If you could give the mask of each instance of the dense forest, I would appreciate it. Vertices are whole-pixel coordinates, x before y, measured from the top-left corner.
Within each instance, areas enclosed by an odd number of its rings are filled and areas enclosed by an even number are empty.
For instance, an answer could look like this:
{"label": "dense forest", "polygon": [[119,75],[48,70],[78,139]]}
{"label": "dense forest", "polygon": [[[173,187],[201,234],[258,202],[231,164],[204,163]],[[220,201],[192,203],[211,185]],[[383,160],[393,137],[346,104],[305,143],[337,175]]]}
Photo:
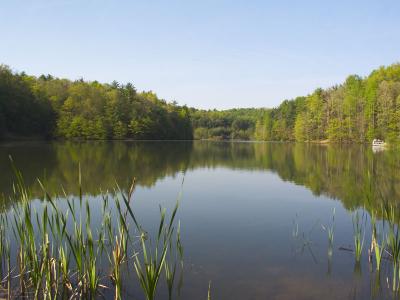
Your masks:
{"label": "dense forest", "polygon": [[55,78],[50,75],[37,77],[29,76],[24,73],[14,73],[6,66],[0,66],[0,136],[6,137],[45,137],[52,138],[56,137],[67,138],[96,139],[192,139],[193,132],[188,108],[161,100],[153,92],[144,92],[138,93],[132,84],[121,85],[116,82],[109,84],[102,84],[96,81],[86,82],[82,80],[72,81],[64,79]]}
{"label": "dense forest", "polygon": [[239,109],[233,109],[221,111],[215,110],[201,110],[191,109],[191,118],[194,130],[194,139],[203,139],[226,140],[230,139],[241,140],[249,140],[254,138],[255,127],[257,120],[262,119],[267,110],[266,109],[246,108]]}
{"label": "dense forest", "polygon": [[152,92],[137,92],[132,84],[123,85],[116,82],[105,84],[80,80],[74,81],[56,78],[49,75],[37,77],[13,72],[6,66],[0,66],[0,137],[31,137],[42,136],[51,138],[110,139],[208,139],[226,140],[231,139],[248,140],[300,141],[365,142],[377,137],[390,142],[400,141],[400,63],[386,67],[381,67],[365,78],[355,75],[349,76],[343,84],[326,89],[318,89],[308,96],[283,101],[279,107],[271,109],[259,108],[245,108],[220,111],[216,110],[200,110],[167,102],[160,99]]}
{"label": "dense forest", "polygon": [[285,101],[277,108],[266,111],[263,117],[256,122],[254,135],[257,140],[285,140],[308,141],[327,140],[337,142],[365,142],[377,137],[392,142],[400,141],[400,64],[394,64],[388,67],[382,67],[374,71],[366,79],[356,75],[349,76],[344,83],[325,90],[319,88],[306,97],[299,97],[293,100]]}

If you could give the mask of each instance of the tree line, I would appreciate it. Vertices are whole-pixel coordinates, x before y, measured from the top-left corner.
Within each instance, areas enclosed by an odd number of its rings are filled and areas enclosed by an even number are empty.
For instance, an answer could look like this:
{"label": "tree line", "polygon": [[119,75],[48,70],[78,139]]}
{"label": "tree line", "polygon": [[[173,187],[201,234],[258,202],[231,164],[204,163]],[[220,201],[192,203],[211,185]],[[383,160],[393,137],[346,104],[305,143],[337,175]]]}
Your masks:
{"label": "tree line", "polygon": [[306,97],[299,97],[289,101],[284,101],[279,107],[266,111],[261,119],[257,120],[255,127],[254,138],[261,140],[306,141],[314,141],[327,140],[335,142],[365,142],[377,138],[383,139],[392,142],[398,142],[400,138],[400,64],[394,64],[387,67],[382,67],[374,71],[368,76],[364,78],[356,75],[349,76],[343,84],[326,89],[318,89]]}
{"label": "tree line", "polygon": [[327,89],[317,89],[311,95],[283,101],[278,107],[272,109],[260,108],[247,108],[224,110],[201,110],[166,102],[151,92],[137,92],[132,83],[122,85],[115,81],[110,84],[103,84],[96,81],[71,80],[55,78],[50,75],[37,77],[11,71],[7,66],[0,66],[0,137],[29,136],[42,136],[52,138],[111,139],[192,139],[290,141],[315,141],[328,140],[334,142],[364,142],[379,138],[392,142],[400,141],[400,63],[372,71],[370,75],[364,78],[356,75],[349,76],[344,83]]}
{"label": "tree line", "polygon": [[192,110],[192,122],[194,129],[194,137],[200,139],[229,139],[275,141],[319,141],[328,140],[332,142],[342,143],[357,142],[362,143],[378,138],[391,142],[398,142],[400,138],[400,64],[393,65],[375,70],[368,76],[364,78],[356,75],[349,76],[344,83],[327,89],[317,89],[310,95],[283,101],[278,107],[271,109],[235,109],[222,111],[212,110]]}
{"label": "tree line", "polygon": [[4,138],[11,137],[79,138],[84,139],[193,139],[193,131],[188,107],[177,105],[158,98],[153,92],[137,92],[134,86],[130,83],[122,85],[115,81],[110,84],[102,84],[96,81],[90,82],[82,80],[73,81],[56,78],[50,75],[36,77],[21,73],[12,72],[9,67],[2,65],[0,69],[0,136]]}
{"label": "tree line", "polygon": [[200,110],[192,109],[191,113],[191,117],[194,130],[194,139],[227,140],[231,139],[236,140],[249,140],[254,139],[255,126],[258,119],[262,118],[266,111],[265,109],[247,108],[242,108],[238,109],[233,109],[221,111],[215,110]]}

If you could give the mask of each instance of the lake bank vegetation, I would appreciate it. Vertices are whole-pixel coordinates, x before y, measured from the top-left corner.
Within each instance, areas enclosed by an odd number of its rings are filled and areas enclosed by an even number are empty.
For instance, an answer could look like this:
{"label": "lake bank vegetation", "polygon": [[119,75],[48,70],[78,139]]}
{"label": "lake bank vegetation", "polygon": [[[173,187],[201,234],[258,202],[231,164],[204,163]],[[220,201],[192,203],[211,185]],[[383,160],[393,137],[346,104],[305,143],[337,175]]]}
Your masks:
{"label": "lake bank vegetation", "polygon": [[55,78],[50,75],[43,75],[39,77],[31,76],[24,73],[15,73],[5,66],[0,66],[0,135],[4,138],[40,136],[50,138],[109,139],[192,139],[192,130],[188,108],[164,101],[151,92],[137,92],[132,84],[121,85],[116,82],[109,84],[102,84],[96,81],[91,82],[80,80],[72,81],[65,79]]}
{"label": "lake bank vegetation", "polygon": [[311,95],[283,101],[277,108],[242,108],[226,110],[201,110],[178,105],[174,102],[170,103],[158,98],[153,92],[137,92],[132,83],[122,84],[115,81],[110,84],[104,84],[94,81],[60,79],[47,74],[37,77],[11,71],[7,66],[0,66],[0,138],[32,137],[94,139],[150,139],[171,140],[189,139],[236,140],[289,141],[327,141],[340,143],[371,142],[375,137],[393,143],[400,141],[400,63],[376,69],[367,77],[351,75],[343,83],[327,89],[316,89]]}
{"label": "lake bank vegetation", "polygon": [[255,128],[255,137],[264,140],[315,141],[328,140],[334,142],[371,142],[375,137],[391,142],[398,142],[400,138],[400,64],[393,65],[375,70],[368,76],[364,78],[356,75],[349,76],[343,84],[327,89],[318,89],[306,97],[299,97],[293,100],[285,101],[277,108],[266,112],[263,119],[258,121]]}

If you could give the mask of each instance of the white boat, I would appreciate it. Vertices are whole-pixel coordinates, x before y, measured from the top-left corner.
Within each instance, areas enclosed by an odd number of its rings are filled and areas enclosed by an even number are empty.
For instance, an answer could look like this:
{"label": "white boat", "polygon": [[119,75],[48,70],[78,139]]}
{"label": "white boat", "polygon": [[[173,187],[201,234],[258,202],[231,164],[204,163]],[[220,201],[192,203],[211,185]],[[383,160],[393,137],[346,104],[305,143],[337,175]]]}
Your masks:
{"label": "white boat", "polygon": [[387,144],[382,140],[378,139],[374,139],[372,142],[372,146],[384,146]]}
{"label": "white boat", "polygon": [[374,152],[378,152],[384,150],[387,145],[383,140],[378,139],[374,139],[372,142],[373,153]]}

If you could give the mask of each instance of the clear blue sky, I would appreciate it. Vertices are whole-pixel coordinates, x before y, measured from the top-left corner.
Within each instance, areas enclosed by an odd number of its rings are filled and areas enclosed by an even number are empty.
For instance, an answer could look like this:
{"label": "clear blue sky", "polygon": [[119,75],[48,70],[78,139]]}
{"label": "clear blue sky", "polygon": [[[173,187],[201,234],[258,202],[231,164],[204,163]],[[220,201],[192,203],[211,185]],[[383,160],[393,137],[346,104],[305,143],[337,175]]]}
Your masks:
{"label": "clear blue sky", "polygon": [[37,75],[50,73],[58,77],[80,78],[110,82],[114,79],[122,83],[133,82],[138,90],[152,90],[165,99],[201,108],[270,107],[278,105],[282,100],[309,93],[318,87],[326,87],[342,82],[348,74],[366,75],[374,68],[400,61],[400,0],[358,1],[248,1],[189,0],[183,1],[153,1],[149,0],[133,1],[69,0],[28,1],[12,0],[0,2],[0,62],[9,65],[15,70]]}

